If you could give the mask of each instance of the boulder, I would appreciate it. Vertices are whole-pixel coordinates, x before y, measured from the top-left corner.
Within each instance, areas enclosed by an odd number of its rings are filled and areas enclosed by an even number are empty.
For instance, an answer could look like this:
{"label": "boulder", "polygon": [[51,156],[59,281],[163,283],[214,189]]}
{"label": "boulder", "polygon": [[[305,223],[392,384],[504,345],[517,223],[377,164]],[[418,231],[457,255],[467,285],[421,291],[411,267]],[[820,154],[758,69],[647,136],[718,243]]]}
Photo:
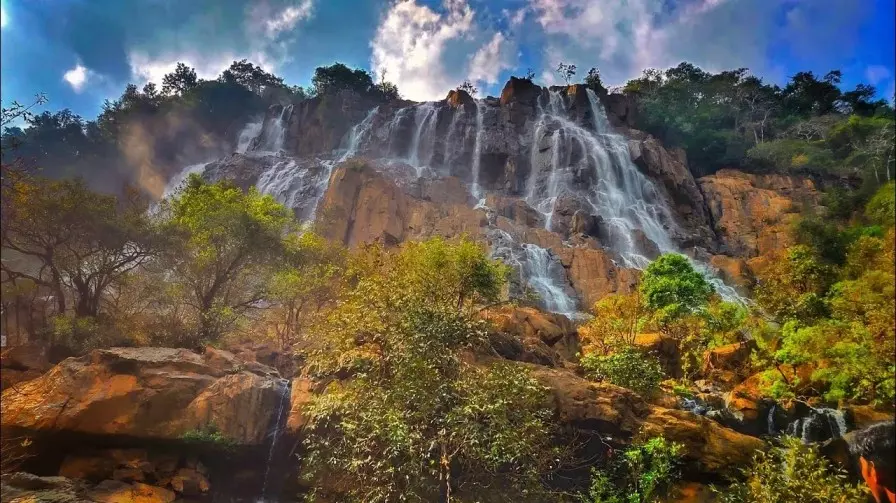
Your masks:
{"label": "boulder", "polygon": [[563,360],[574,360],[580,348],[576,329],[567,317],[559,314],[545,312],[529,307],[502,306],[485,311],[480,315],[492,323],[493,330],[490,331],[489,338],[495,351],[504,358],[550,366],[561,364]]}
{"label": "boulder", "polygon": [[717,270],[719,275],[726,283],[731,285],[741,292],[746,293],[750,291],[755,283],[754,271],[744,259],[725,255],[713,255],[710,259],[710,264]]}
{"label": "boulder", "polygon": [[754,340],[747,341],[720,346],[704,352],[701,371],[704,377],[729,384],[733,384],[735,380],[739,381],[749,376],[751,355],[757,346]]}
{"label": "boulder", "polygon": [[534,104],[541,92],[541,88],[528,79],[523,79],[515,77],[511,77],[502,90],[500,98],[500,104],[502,107],[510,104],[516,102],[527,104]]}
{"label": "boulder", "polygon": [[748,259],[760,255],[768,255],[784,249],[792,243],[789,226],[798,213],[798,206],[801,202],[817,206],[819,196],[812,181],[806,177],[779,175],[757,175],[724,168],[712,175],[702,177],[697,180],[710,212],[715,230],[727,251],[727,255]]}
{"label": "boulder", "polygon": [[657,357],[667,377],[675,379],[682,377],[681,357],[679,341],[671,337],[656,333],[645,333],[636,335],[634,340],[634,344]]}
{"label": "boulder", "polygon": [[86,493],[89,500],[98,503],[169,503],[175,501],[176,494],[170,490],[155,486],[139,483],[129,484],[124,482],[112,480],[105,480]]}
{"label": "boulder", "polygon": [[197,470],[192,468],[180,468],[170,480],[171,487],[178,493],[187,496],[199,496],[208,492],[210,487],[207,478]]}
{"label": "boulder", "polygon": [[683,443],[685,458],[695,471],[712,474],[730,473],[749,462],[755,451],[764,449],[765,444],[757,438],[742,434],[726,428],[711,420],[685,411],[653,406],[631,391],[606,383],[590,382],[567,371],[540,367],[532,367],[532,375],[551,390],[551,403],[560,422],[584,435],[600,435],[604,440],[624,444],[637,436],[651,437],[661,435],[670,440]]}
{"label": "boulder", "polygon": [[70,480],[64,477],[40,477],[26,472],[5,473],[0,478],[0,501],[7,503],[82,503],[89,500],[85,499],[83,485],[77,481]]}
{"label": "boulder", "polygon": [[32,342],[8,348],[0,352],[0,391],[15,385],[38,377],[48,370],[53,366],[50,349],[44,344]]}
{"label": "boulder", "polygon": [[475,109],[476,105],[474,99],[470,96],[468,92],[462,89],[457,89],[453,90],[450,90],[445,100],[449,106],[456,109],[461,107]]}
{"label": "boulder", "polygon": [[892,421],[896,418],[896,413],[892,410],[884,410],[875,408],[869,405],[854,405],[847,408],[848,413],[851,417],[854,425],[856,429],[862,429],[874,424],[881,422]]}
{"label": "boulder", "polygon": [[66,359],[41,377],[19,385],[17,390],[5,390],[2,395],[2,426],[45,431],[64,431],[108,435],[125,435],[138,438],[179,439],[187,432],[214,426],[225,436],[239,444],[263,444],[282,386],[275,370],[257,364],[251,369],[225,352],[208,352],[204,356],[184,349],[153,348],[97,349],[82,357]]}

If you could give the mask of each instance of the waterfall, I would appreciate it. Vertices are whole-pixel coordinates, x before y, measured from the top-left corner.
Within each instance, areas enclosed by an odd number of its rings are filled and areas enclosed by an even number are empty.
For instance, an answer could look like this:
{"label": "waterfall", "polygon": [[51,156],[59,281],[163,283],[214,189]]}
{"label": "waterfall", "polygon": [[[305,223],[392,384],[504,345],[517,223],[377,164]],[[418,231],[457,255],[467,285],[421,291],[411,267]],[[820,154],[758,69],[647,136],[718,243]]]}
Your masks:
{"label": "waterfall", "polygon": [[283,107],[279,116],[275,118],[273,117],[266,120],[262,130],[262,134],[254,143],[252,150],[268,152],[277,152],[282,150],[288,128],[289,120],[293,110],[293,105],[291,104]]}
{"label": "waterfall", "polygon": [[167,198],[177,193],[183,184],[191,174],[196,173],[201,175],[204,172],[205,168],[210,162],[203,162],[187,166],[184,169],[169,180],[164,189],[162,194],[162,198]]}
{"label": "waterfall", "polygon": [[264,123],[263,119],[255,122],[248,122],[239,133],[236,152],[241,153],[245,153],[251,145],[252,141],[256,139],[261,132]]}
{"label": "waterfall", "polygon": [[282,380],[286,382],[281,384],[279,393],[280,397],[277,414],[274,418],[272,431],[269,435],[271,438],[271,443],[267,460],[263,484],[261,491],[261,499],[256,503],[264,503],[267,499],[267,494],[270,472],[274,457],[278,438],[284,426],[284,417],[283,413],[285,404],[288,402],[291,394],[291,383],[287,380]]}
{"label": "waterfall", "polygon": [[828,408],[811,408],[807,416],[799,418],[789,424],[784,432],[788,435],[800,438],[803,443],[819,442],[834,438],[839,438],[843,436],[849,431],[843,410]]}
{"label": "waterfall", "polygon": [[548,250],[533,244],[526,243],[522,245],[524,258],[521,262],[521,270],[530,285],[537,293],[545,308],[549,311],[569,315],[576,313],[576,302],[561,285],[565,282],[566,274],[562,265]]}
{"label": "waterfall", "polygon": [[644,268],[649,262],[645,252],[632,236],[639,230],[663,252],[675,250],[667,229],[674,226],[674,221],[652,182],[638,170],[630,158],[627,138],[611,132],[603,109],[593,92],[589,90],[588,95],[596,132],[574,123],[568,116],[565,99],[558,91],[549,91],[546,104],[540,97],[538,105],[538,118],[534,126],[530,157],[532,167],[527,184],[527,202],[544,215],[547,229],[551,228],[555,206],[560,196],[567,195],[582,202],[591,213],[601,216],[606,227],[607,244],[619,253],[627,267]]}
{"label": "waterfall", "polygon": [[[416,168],[419,176],[432,159],[435,141],[435,128],[438,110],[433,102],[427,102],[415,107],[414,119],[415,121],[415,129],[407,161],[408,163]],[[424,159],[421,155],[421,147],[428,147],[429,153],[428,158]],[[421,146],[421,140],[424,142]]]}
{"label": "waterfall", "polygon": [[[351,128],[348,137],[348,144],[344,153],[339,157],[338,161],[341,162],[356,155],[359,147],[363,139],[370,136],[373,120],[379,110],[378,106],[370,110],[362,121]],[[330,178],[327,175],[327,180]]]}
{"label": "waterfall", "polygon": [[472,163],[472,183],[471,192],[480,205],[484,204],[484,197],[481,190],[479,180],[480,176],[481,152],[481,138],[483,126],[483,111],[480,102],[476,99],[476,127],[475,140]]}

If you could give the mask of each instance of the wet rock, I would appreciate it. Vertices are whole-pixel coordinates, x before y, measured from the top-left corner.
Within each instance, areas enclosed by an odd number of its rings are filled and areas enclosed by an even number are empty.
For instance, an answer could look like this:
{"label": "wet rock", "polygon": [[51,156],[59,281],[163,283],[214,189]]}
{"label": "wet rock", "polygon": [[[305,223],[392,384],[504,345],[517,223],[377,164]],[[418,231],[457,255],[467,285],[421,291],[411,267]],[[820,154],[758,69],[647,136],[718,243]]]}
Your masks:
{"label": "wet rock", "polygon": [[637,282],[638,274],[636,270],[619,266],[608,253],[603,250],[597,249],[558,247],[551,250],[556,254],[567,271],[571,285],[582,300],[582,305],[591,306],[597,301],[609,294],[616,293],[627,293],[633,290]]}
{"label": "wet rock", "polygon": [[189,431],[205,428],[212,424],[225,436],[240,444],[260,444],[264,442],[271,411],[278,399],[276,371],[266,368],[263,374],[255,374],[240,364],[201,355],[182,349],[156,348],[114,348],[94,351],[82,357],[67,359],[39,378],[22,384],[15,390],[5,390],[2,395],[2,426],[46,431],[67,431],[93,434],[124,435],[142,438],[178,439]]}
{"label": "wet rock", "polygon": [[565,360],[574,360],[580,348],[576,329],[566,316],[544,312],[534,308],[506,306],[502,306],[485,311],[480,315],[492,323],[493,329],[489,334],[489,338],[495,351],[504,358],[550,366],[560,365]]}
{"label": "wet rock", "polygon": [[757,450],[764,449],[764,443],[757,438],[735,432],[711,420],[686,411],[669,409],[651,405],[631,391],[606,383],[593,383],[564,370],[532,367],[532,375],[552,390],[552,404],[557,412],[558,420],[563,424],[578,430],[580,434],[596,434],[613,442],[626,441],[637,435],[651,436],[662,435],[668,440],[683,443],[685,458],[694,470],[704,473],[730,473],[740,466],[747,464]]}

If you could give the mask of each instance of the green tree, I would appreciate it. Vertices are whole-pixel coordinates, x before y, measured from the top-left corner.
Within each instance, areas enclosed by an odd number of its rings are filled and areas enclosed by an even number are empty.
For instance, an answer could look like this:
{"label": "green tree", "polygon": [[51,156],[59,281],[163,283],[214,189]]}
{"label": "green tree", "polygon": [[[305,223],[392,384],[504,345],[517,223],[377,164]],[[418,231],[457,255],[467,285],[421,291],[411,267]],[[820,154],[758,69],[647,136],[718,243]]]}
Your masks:
{"label": "green tree", "polygon": [[161,227],[173,242],[165,258],[173,280],[183,284],[187,303],[197,311],[199,319],[198,336],[199,341],[214,341],[241,314],[265,297],[275,262],[283,255],[283,238],[293,229],[294,219],[290,212],[271,197],[261,195],[253,188],[246,192],[229,182],[207,183],[195,174],[188,179],[180,192],[170,200],[164,200],[161,205]]}
{"label": "green tree", "polygon": [[662,254],[645,269],[641,281],[640,290],[645,306],[657,312],[660,323],[666,326],[671,322],[687,314],[698,312],[705,306],[713,292],[713,288],[700,273],[696,271],[685,256],[673,253]]}
{"label": "green tree", "polygon": [[638,348],[631,346],[625,346],[616,349],[612,354],[604,355],[589,353],[582,357],[581,364],[587,376],[591,379],[602,381],[607,381],[615,385],[627,388],[645,397],[651,397],[659,388],[659,384],[665,376],[661,365],[657,357],[646,353]]}
{"label": "green tree", "polygon": [[869,500],[866,488],[849,482],[845,473],[835,468],[819,451],[816,445],[803,445],[800,439],[784,436],[781,447],[774,447],[770,451],[757,453],[751,465],[742,470],[746,481],[739,481],[724,489],[716,489],[724,503],[779,503],[792,502],[821,503],[863,503]]}
{"label": "green tree", "polygon": [[555,72],[560,75],[561,79],[562,77],[568,86],[570,84],[576,72],[576,65],[572,65],[560,62]]}
{"label": "green tree", "polygon": [[449,501],[499,493],[506,501],[527,494],[529,498],[541,491],[541,479],[555,467],[556,452],[551,445],[550,410],[545,407],[546,390],[521,366],[509,362],[472,363],[461,355],[485,341],[485,323],[470,315],[464,305],[493,298],[503,284],[503,267],[488,260],[484,248],[464,240],[456,244],[435,240],[421,243],[407,243],[401,250],[389,253],[374,245],[353,256],[348,267],[349,285],[323,323],[317,324],[312,337],[320,345],[307,351],[309,367],[316,376],[351,376],[331,382],[310,406],[312,433],[307,440],[306,472],[313,481],[345,480],[343,501]]}
{"label": "green tree", "polygon": [[81,179],[55,181],[39,177],[21,177],[2,188],[2,245],[5,250],[1,268],[8,280],[24,278],[50,289],[57,306],[57,314],[66,315],[68,292],[74,292],[74,309],[77,316],[95,317],[99,314],[104,294],[130,271],[148,260],[154,252],[153,231],[145,216],[146,203],[135,197],[120,200],[113,196],[103,195],[90,191]]}
{"label": "green tree", "polygon": [[756,301],[769,314],[781,321],[794,320],[810,321],[825,315],[826,309],[823,300],[834,278],[834,271],[828,266],[821,262],[813,250],[803,244],[788,249],[782,257],[772,262],[757,278]]}
{"label": "green tree", "polygon": [[196,87],[199,82],[197,75],[194,69],[183,63],[177,63],[175,70],[171,73],[164,75],[162,82],[162,92],[166,95],[182,95]]}
{"label": "green tree", "polygon": [[593,469],[591,484],[587,501],[591,503],[651,503],[666,495],[671,487],[680,477],[680,470],[683,446],[677,443],[671,442],[662,437],[655,437],[643,442],[637,443],[624,451],[621,457],[613,462],[607,469]]}
{"label": "green tree", "polygon": [[[243,60],[238,61],[234,61],[228,69],[224,70],[219,78],[220,81],[226,83],[234,83],[242,86],[256,94],[260,95],[265,88],[272,87],[285,87],[283,79],[265,71],[260,67],[255,65],[244,58]],[[304,95],[304,90],[298,93],[301,88],[296,89],[292,88],[294,93]]]}
{"label": "green tree", "polygon": [[896,221],[896,183],[890,182],[880,188],[871,199],[868,203],[865,210],[865,217],[871,222],[884,228],[893,226]]}
{"label": "green tree", "polygon": [[606,92],[606,88],[603,86],[599,70],[596,68],[591,68],[588,72],[586,76],[584,81],[585,85],[595,91],[600,92]]}

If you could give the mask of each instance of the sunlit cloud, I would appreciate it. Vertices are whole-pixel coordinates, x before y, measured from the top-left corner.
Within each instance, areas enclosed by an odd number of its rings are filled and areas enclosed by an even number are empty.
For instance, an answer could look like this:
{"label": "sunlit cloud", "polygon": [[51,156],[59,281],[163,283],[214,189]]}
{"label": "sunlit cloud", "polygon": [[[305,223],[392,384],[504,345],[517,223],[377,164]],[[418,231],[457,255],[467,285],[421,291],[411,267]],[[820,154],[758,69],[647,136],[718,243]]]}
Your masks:
{"label": "sunlit cloud", "polygon": [[79,63],[73,68],[64,73],[63,78],[72,88],[76,93],[81,92],[88,79],[88,69]]}

